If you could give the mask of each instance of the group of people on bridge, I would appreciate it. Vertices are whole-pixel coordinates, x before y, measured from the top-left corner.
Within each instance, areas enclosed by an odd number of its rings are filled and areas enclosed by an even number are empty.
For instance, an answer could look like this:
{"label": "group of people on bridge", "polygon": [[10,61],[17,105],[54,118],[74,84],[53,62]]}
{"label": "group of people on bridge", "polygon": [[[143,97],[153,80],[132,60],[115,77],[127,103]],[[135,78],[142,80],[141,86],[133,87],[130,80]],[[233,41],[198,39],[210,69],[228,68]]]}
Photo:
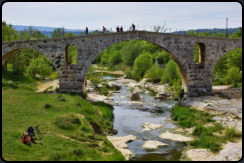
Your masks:
{"label": "group of people on bridge", "polygon": [[[102,28],[104,34],[105,33],[111,33],[112,32],[112,28],[109,30],[107,30],[103,25],[103,30]],[[135,26],[132,22],[132,26],[130,26],[129,30],[126,31],[135,31]],[[117,26],[116,31],[117,32],[123,32],[123,28],[122,25],[120,29],[119,26]],[[88,35],[88,27],[86,27],[86,35]]]}

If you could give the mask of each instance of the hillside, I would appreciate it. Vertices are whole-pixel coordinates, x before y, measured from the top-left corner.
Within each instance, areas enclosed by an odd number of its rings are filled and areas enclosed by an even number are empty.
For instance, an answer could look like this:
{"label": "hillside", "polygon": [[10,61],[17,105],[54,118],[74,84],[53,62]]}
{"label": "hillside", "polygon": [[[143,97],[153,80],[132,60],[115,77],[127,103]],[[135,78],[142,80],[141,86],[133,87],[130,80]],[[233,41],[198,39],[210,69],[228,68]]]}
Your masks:
{"label": "hillside", "polygon": [[[186,35],[186,33],[187,31],[191,31],[194,30],[193,31],[198,33],[198,35],[201,31],[201,33],[206,32],[210,32],[212,34],[215,32],[213,31],[218,31],[220,33],[224,33],[224,34],[226,33],[226,29],[224,28],[216,28],[212,29],[190,29],[192,30],[182,31],[173,32],[171,33],[178,34],[182,34]],[[236,27],[238,28],[230,28],[228,29],[228,33],[229,35],[235,33],[233,32],[238,32],[240,27]]]}

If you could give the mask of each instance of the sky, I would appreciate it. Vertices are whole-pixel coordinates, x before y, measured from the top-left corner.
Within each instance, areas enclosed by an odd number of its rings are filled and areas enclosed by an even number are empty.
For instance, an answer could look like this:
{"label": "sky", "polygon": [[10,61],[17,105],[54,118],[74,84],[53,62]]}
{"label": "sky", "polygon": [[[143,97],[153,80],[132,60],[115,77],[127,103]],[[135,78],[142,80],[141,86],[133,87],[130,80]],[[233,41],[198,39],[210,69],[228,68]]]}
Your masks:
{"label": "sky", "polygon": [[164,25],[170,32],[182,30],[220,28],[226,28],[226,19],[228,16],[228,28],[236,28],[242,26],[242,7],[240,3],[236,2],[7,2],[2,5],[2,21],[4,21],[8,24],[17,25],[54,27],[63,27],[69,29],[85,29],[87,26],[89,30],[93,30],[97,29],[102,30],[102,26],[104,26],[108,29],[112,28],[114,29],[118,26],[123,26],[126,31],[133,22],[138,30],[153,30],[153,26],[158,25]]}

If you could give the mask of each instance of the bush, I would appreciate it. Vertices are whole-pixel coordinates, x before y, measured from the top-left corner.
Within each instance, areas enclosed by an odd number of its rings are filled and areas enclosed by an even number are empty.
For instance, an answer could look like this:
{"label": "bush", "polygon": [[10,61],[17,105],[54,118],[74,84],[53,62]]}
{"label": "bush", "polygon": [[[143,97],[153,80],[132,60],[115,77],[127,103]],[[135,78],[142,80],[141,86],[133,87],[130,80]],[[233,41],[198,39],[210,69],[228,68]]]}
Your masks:
{"label": "bush", "polygon": [[133,70],[132,74],[135,79],[138,80],[144,76],[147,69],[149,69],[152,65],[151,57],[150,53],[146,52],[143,52],[143,53],[139,55],[139,57],[135,59]]}
{"label": "bush", "polygon": [[157,66],[159,65],[155,64],[148,70],[147,70],[144,76],[144,78],[148,78],[148,81],[158,82],[160,81],[163,74],[163,69]]}
{"label": "bush", "polygon": [[46,103],[44,106],[44,108],[50,108],[52,106],[50,104]]}
{"label": "bush", "polygon": [[27,71],[32,77],[33,79],[37,73],[38,74],[44,78],[48,76],[49,76],[50,72],[51,74],[52,68],[52,67],[48,65],[49,64],[45,62],[43,58],[38,58],[36,59],[31,61],[31,62],[28,68],[27,67]]}
{"label": "bush", "polygon": [[166,65],[162,78],[163,83],[170,83],[168,84],[173,85],[174,80],[178,80],[180,77],[181,79],[180,72],[178,65],[171,59]]}
{"label": "bush", "polygon": [[92,77],[90,80],[92,84],[96,86],[97,87],[100,82],[101,84],[101,81],[99,77]]}
{"label": "bush", "polygon": [[239,68],[235,67],[231,67],[228,71],[227,69],[227,73],[224,79],[224,83],[226,84],[230,84],[232,81],[237,82],[239,82],[241,78],[241,74],[240,73]]}
{"label": "bush", "polygon": [[242,132],[236,130],[236,126],[230,126],[232,127],[227,126],[225,130],[225,136],[227,140],[233,141],[233,138],[236,137],[242,137]]}
{"label": "bush", "polygon": [[231,87],[234,88],[238,88],[238,83],[234,81],[231,82]]}
{"label": "bush", "polygon": [[100,93],[103,95],[107,96],[108,92],[108,90],[104,85],[101,89]]}
{"label": "bush", "polygon": [[132,71],[131,67],[127,67],[125,70],[125,74],[127,78],[132,79],[133,79],[132,72]]}
{"label": "bush", "polygon": [[58,79],[58,76],[57,71],[56,71],[52,72],[52,74],[50,75],[50,79],[53,80]]}

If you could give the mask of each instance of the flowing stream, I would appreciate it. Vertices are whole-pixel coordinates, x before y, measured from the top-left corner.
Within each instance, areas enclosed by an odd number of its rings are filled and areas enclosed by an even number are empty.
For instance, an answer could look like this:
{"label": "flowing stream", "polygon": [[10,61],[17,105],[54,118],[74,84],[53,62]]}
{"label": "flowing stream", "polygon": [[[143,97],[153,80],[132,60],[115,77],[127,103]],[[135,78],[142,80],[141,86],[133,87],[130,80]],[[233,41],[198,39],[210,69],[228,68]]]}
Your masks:
{"label": "flowing stream", "polygon": [[[131,142],[127,143],[128,149],[132,150],[136,155],[130,161],[175,161],[180,160],[182,150],[186,143],[163,139],[158,136],[167,130],[172,133],[176,133],[175,130],[179,127],[171,119],[168,115],[171,115],[171,112],[167,110],[169,108],[177,102],[172,100],[159,101],[154,99],[155,94],[153,92],[149,93],[139,93],[145,101],[143,103],[143,107],[147,107],[150,109],[156,109],[155,104],[164,110],[164,113],[151,113],[150,110],[144,111],[136,109],[140,105],[136,104],[129,104],[130,100],[129,95],[130,97],[131,92],[129,91],[130,87],[126,87],[124,83],[116,83],[122,86],[122,90],[119,90],[120,93],[112,95],[113,99],[113,103],[119,102],[119,106],[114,106],[114,123],[113,127],[117,129],[118,133],[113,136],[123,137],[121,136],[133,135],[137,137],[137,139]],[[168,146],[159,147],[158,149],[148,149],[142,148],[143,144],[148,140],[153,140],[168,144]],[[144,128],[140,126],[145,122],[156,124],[162,124],[162,127],[151,131],[141,132]],[[111,81],[114,75],[110,75],[104,74],[103,78]]]}

